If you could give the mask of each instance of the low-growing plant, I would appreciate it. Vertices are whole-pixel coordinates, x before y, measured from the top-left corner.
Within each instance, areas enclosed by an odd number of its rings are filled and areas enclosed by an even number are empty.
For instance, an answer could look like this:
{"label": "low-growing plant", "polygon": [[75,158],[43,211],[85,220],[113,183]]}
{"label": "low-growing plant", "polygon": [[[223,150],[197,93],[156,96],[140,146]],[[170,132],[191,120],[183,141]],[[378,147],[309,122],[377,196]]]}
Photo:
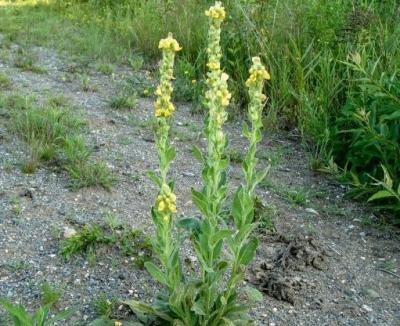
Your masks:
{"label": "low-growing plant", "polygon": [[100,161],[94,162],[88,162],[80,160],[72,163],[67,164],[65,168],[69,175],[69,181],[68,186],[72,189],[78,189],[86,187],[96,186],[100,186],[109,191],[115,182],[115,178],[110,172],[107,166],[104,162]]}
{"label": "low-growing plant", "polygon": [[138,55],[134,55],[130,57],[129,56],[128,61],[129,65],[132,69],[134,71],[139,71],[142,67],[144,63],[144,60],[142,56]]}
{"label": "low-growing plant", "polygon": [[19,48],[15,56],[14,60],[14,64],[16,67],[21,69],[25,71],[30,71],[35,73],[42,74],[47,72],[46,69],[37,65],[37,60],[36,56],[32,53],[22,48]]}
{"label": "low-growing plant", "polygon": [[[225,11],[219,1],[206,12],[210,22],[208,56],[207,90],[205,94],[205,104],[208,110],[205,131],[207,142],[207,151],[204,155],[199,148],[194,147],[194,154],[203,164],[202,174],[204,186],[200,191],[192,189],[192,200],[201,214],[201,218],[184,218],[177,221],[173,217],[177,210],[173,181],[169,181],[167,175],[170,164],[175,156],[175,150],[168,141],[171,116],[175,108],[171,101],[174,56],[181,47],[171,35],[160,41],[159,47],[164,52],[160,68],[160,83],[156,91],[155,113],[158,124],[155,135],[159,162],[159,174],[150,171],[149,176],[160,189],[152,209],[152,217],[157,231],[152,244],[160,263],[160,267],[148,261],[145,266],[152,277],[163,285],[165,290],[157,296],[151,306],[134,300],[126,302],[134,311],[154,316],[169,325],[223,325],[250,324],[251,319],[247,312],[249,307],[241,302],[240,298],[263,298],[257,290],[250,288],[241,289],[240,285],[244,278],[244,271],[255,255],[258,242],[252,234],[256,226],[254,222],[255,187],[265,176],[268,170],[256,171],[257,161],[255,156],[257,144],[261,139],[262,111],[266,98],[262,93],[264,81],[271,78],[259,59],[255,56],[246,84],[248,88],[250,100],[248,114],[250,125],[244,124],[243,133],[250,143],[243,162],[244,182],[235,192],[231,212],[232,221],[227,221],[223,210],[226,196],[227,180],[226,170],[229,164],[226,153],[227,147],[227,139],[223,131],[223,125],[227,118],[226,107],[230,104],[231,95],[227,86],[228,75],[223,72],[220,65],[221,54],[220,39],[221,25],[225,17]],[[180,256],[181,237],[184,230],[188,233],[198,260],[198,270],[185,271]]]}
{"label": "low-growing plant", "polygon": [[96,65],[96,69],[97,71],[106,75],[111,75],[115,72],[115,68],[114,65],[107,63],[100,63]]}
{"label": "low-growing plant", "polygon": [[60,252],[63,257],[69,259],[74,255],[81,253],[85,253],[93,266],[96,259],[96,253],[98,248],[102,246],[111,246],[119,250],[122,255],[134,258],[134,262],[137,267],[142,268],[145,262],[151,260],[152,254],[150,239],[140,230],[131,228],[118,222],[118,220],[112,214],[108,213],[105,216],[106,224],[89,224],[84,226],[73,235],[63,240],[61,244]]}
{"label": "low-growing plant", "polygon": [[297,205],[304,206],[308,203],[309,199],[309,192],[302,187],[293,187],[288,189],[284,192],[289,202],[293,205]]}
{"label": "low-growing plant", "polygon": [[30,158],[23,163],[21,168],[24,173],[32,173],[39,167],[41,162],[46,162],[49,164],[53,162],[61,163],[62,168],[69,173],[69,188],[76,189],[98,185],[109,190],[115,180],[105,163],[101,161],[93,162],[90,161],[91,153],[87,146],[85,139],[79,133],[85,123],[69,110],[55,107],[45,108],[24,105],[25,109],[17,111],[13,110],[11,115],[13,130],[28,144],[31,153]]}
{"label": "low-growing plant", "polygon": [[56,288],[50,285],[50,284],[46,282],[42,285],[41,290],[41,295],[42,303],[45,305],[52,305],[59,301],[60,297],[61,299],[62,291],[58,288]]}
{"label": "low-growing plant", "polygon": [[138,101],[135,95],[127,95],[122,93],[112,98],[110,102],[110,107],[114,109],[134,109],[137,105]]}
{"label": "low-growing plant", "polygon": [[11,81],[9,77],[4,73],[0,73],[0,90],[4,90],[12,88],[11,87]]}
{"label": "low-growing plant", "polygon": [[50,310],[60,298],[61,294],[46,283],[42,288],[42,299],[43,305],[32,314],[28,312],[26,308],[21,304],[14,304],[6,299],[0,297],[0,307],[4,308],[8,314],[10,319],[15,326],[46,326],[57,325],[57,322],[64,321],[70,317],[75,310],[72,308],[68,308],[55,314]]}
{"label": "low-growing plant", "polygon": [[25,110],[32,107],[34,103],[35,99],[35,97],[31,96],[25,96],[17,94],[13,94],[8,96],[4,99],[4,101],[3,105],[6,109],[18,111],[19,110]]}

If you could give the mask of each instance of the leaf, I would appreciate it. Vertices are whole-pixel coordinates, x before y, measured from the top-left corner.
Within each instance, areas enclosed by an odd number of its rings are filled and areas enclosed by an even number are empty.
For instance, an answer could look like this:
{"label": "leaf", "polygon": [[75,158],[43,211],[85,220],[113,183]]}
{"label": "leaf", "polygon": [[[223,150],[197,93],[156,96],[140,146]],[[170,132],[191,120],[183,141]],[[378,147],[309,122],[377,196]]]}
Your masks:
{"label": "leaf", "polygon": [[204,215],[208,215],[208,204],[205,196],[203,193],[199,192],[192,188],[192,197],[193,201],[196,206]]}
{"label": "leaf", "polygon": [[28,314],[23,306],[19,304],[13,304],[10,302],[4,299],[0,299],[0,306],[3,306],[4,308],[10,315],[16,326],[17,325],[30,325],[31,323],[29,314]]}
{"label": "leaf", "polygon": [[204,304],[201,299],[197,301],[196,301],[193,306],[192,305],[191,311],[195,312],[198,315],[205,316],[206,314],[204,310]]}
{"label": "leaf", "polygon": [[196,218],[185,218],[178,220],[178,222],[176,224],[178,228],[182,228],[188,230],[192,232],[198,232],[200,228],[201,224],[201,222]]}
{"label": "leaf", "polygon": [[150,180],[154,182],[154,184],[158,185],[160,188],[162,185],[162,181],[161,179],[155,172],[151,171],[147,171],[147,173],[146,173]]}
{"label": "leaf", "polygon": [[240,229],[243,219],[243,210],[241,198],[242,197],[243,189],[240,187],[239,187],[236,192],[232,203],[232,208],[231,213],[234,219],[236,226]]}
{"label": "leaf", "polygon": [[258,244],[258,240],[255,238],[253,238],[241,248],[239,255],[239,259],[238,260],[239,264],[246,265],[250,263],[254,257],[255,255]]}
{"label": "leaf", "polygon": [[140,302],[135,300],[126,300],[128,301],[124,301],[121,303],[128,305],[131,309],[131,310],[137,314],[140,313],[156,316],[164,320],[171,322],[173,322],[173,318],[167,315],[167,314],[157,310],[151,306]]}
{"label": "leaf", "polygon": [[49,320],[50,321],[46,324],[52,325],[54,323],[58,321],[64,320],[68,318],[75,312],[77,307],[71,307],[73,308],[69,308],[62,311]]}
{"label": "leaf", "polygon": [[213,235],[212,239],[212,243],[213,245],[220,241],[221,240],[225,238],[230,237],[233,233],[233,231],[228,229],[222,229],[224,230],[220,230]]}
{"label": "leaf", "polygon": [[176,152],[174,148],[173,147],[169,147],[166,151],[165,155],[166,163],[168,164],[175,158],[176,154]]}
{"label": "leaf", "polygon": [[263,299],[263,295],[260,291],[255,288],[250,286],[245,286],[247,287],[244,287],[242,291],[243,291],[251,302],[261,302]]}
{"label": "leaf", "polygon": [[268,165],[268,167],[256,173],[255,178],[255,183],[256,185],[263,181],[267,174],[268,174],[270,168]]}
{"label": "leaf", "polygon": [[394,194],[386,190],[382,190],[377,192],[368,199],[368,202],[376,200],[385,198],[394,197]]}
{"label": "leaf", "polygon": [[165,276],[160,269],[151,262],[147,261],[149,262],[145,262],[144,265],[153,278],[159,282],[165,285],[167,285],[167,281]]}
{"label": "leaf", "polygon": [[194,156],[198,161],[203,162],[204,160],[203,154],[202,153],[199,147],[195,145],[193,145],[192,150],[192,152]]}

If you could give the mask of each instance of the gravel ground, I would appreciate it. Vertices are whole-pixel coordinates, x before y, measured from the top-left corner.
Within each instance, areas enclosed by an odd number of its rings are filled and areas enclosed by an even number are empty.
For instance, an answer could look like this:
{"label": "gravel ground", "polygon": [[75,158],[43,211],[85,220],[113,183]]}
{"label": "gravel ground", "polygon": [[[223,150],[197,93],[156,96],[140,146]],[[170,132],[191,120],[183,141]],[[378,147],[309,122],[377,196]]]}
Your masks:
{"label": "gravel ground", "polygon": [[[86,255],[76,255],[67,262],[59,255],[60,235],[66,227],[75,228],[80,224],[101,223],[105,212],[110,211],[122,222],[151,234],[152,228],[149,210],[155,195],[155,189],[145,176],[146,171],[155,169],[157,160],[149,120],[153,115],[152,98],[141,98],[136,109],[128,111],[112,110],[108,105],[120,82],[135,74],[145,74],[144,70],[135,73],[124,67],[118,67],[112,76],[100,74],[90,65],[84,68],[95,91],[83,92],[78,73],[69,71],[81,69],[79,65],[59,56],[52,50],[43,48],[32,49],[47,72],[40,74],[20,70],[12,64],[18,45],[13,45],[10,49],[1,49],[0,70],[12,79],[12,88],[1,93],[34,95],[39,103],[48,95],[65,95],[89,123],[84,136],[95,150],[94,157],[105,161],[118,180],[110,192],[97,188],[88,188],[73,192],[66,187],[68,176],[51,167],[43,167],[31,175],[22,174],[18,165],[27,154],[27,148],[9,131],[7,114],[1,111],[0,119],[0,296],[23,303],[32,310],[38,305],[41,284],[47,282],[64,290],[58,309],[78,304],[77,312],[64,325],[86,325],[97,316],[93,301],[104,292],[110,297],[150,299],[157,287],[145,271],[134,266],[129,258],[118,256],[114,248],[105,248],[98,253],[96,263],[90,265]],[[266,296],[252,311],[258,325],[400,325],[400,294],[398,232],[389,227],[379,228],[366,226],[366,221],[374,221],[377,213],[364,205],[344,199],[345,188],[328,176],[315,173],[308,168],[306,154],[297,141],[286,136],[266,133],[259,152],[270,153],[271,170],[265,186],[257,190],[263,202],[274,207],[276,214],[276,234],[260,233],[261,243],[256,260],[247,273],[248,280],[264,288]],[[205,145],[200,133],[203,123],[203,116],[191,114],[189,105],[178,104],[174,121],[174,143],[178,153],[171,172],[176,181],[179,215],[189,215],[194,212],[190,196],[190,187],[201,188],[200,165],[191,155],[192,144]],[[227,124],[232,146],[239,152],[245,150],[246,142],[240,136],[240,120]],[[307,198],[302,205],[291,204],[284,195],[285,189],[301,186]],[[267,288],[272,269],[284,278],[278,294]],[[229,170],[233,186],[239,183],[240,165],[233,163]],[[277,258],[285,249],[293,263],[286,266]],[[261,160],[261,165],[267,165],[268,160]],[[190,250],[183,254],[190,256]],[[324,265],[317,264],[315,258]]]}

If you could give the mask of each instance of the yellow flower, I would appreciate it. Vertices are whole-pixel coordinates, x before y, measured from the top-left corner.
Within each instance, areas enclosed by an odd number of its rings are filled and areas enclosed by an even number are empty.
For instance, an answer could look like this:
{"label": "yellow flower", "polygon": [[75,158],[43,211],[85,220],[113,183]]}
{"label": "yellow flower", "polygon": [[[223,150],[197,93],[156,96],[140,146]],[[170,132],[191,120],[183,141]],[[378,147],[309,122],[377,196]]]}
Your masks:
{"label": "yellow flower", "polygon": [[226,15],[225,10],[221,3],[222,2],[217,1],[215,4],[215,6],[210,7],[210,9],[205,11],[205,15],[213,19],[223,21]]}
{"label": "yellow flower", "polygon": [[259,57],[255,57],[251,60],[253,61],[253,66],[251,67],[249,71],[250,75],[245,84],[249,87],[254,86],[259,83],[262,83],[263,80],[270,80],[270,75],[261,62],[260,58]]}
{"label": "yellow flower", "polygon": [[122,322],[116,321],[115,320],[114,326],[122,326]]}
{"label": "yellow flower", "polygon": [[149,90],[147,88],[143,90],[143,94],[146,95],[150,94],[149,93]]}
{"label": "yellow flower", "polygon": [[[161,188],[161,192],[157,197],[156,201],[156,205],[158,212],[164,213],[166,214],[175,213],[177,212],[176,205],[176,197],[167,184],[163,184]],[[164,216],[163,218],[167,223],[168,219]]]}
{"label": "yellow flower", "polygon": [[161,39],[159,43],[159,48],[162,49],[170,50],[176,52],[181,50],[182,49],[177,41],[173,38],[171,33],[169,33],[168,37],[164,39]]}
{"label": "yellow flower", "polygon": [[220,68],[220,63],[216,61],[211,61],[207,63],[207,66],[212,70],[219,70]]}

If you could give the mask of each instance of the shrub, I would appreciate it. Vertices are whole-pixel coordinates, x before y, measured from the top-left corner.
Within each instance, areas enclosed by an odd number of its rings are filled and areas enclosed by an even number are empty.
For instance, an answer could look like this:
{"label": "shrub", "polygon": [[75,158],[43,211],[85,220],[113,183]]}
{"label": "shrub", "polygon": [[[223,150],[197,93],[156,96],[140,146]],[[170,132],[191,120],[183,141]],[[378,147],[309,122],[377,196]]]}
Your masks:
{"label": "shrub", "polygon": [[[346,166],[351,176],[351,182],[356,188],[351,194],[360,197],[370,195],[382,188],[384,183],[394,190],[400,186],[400,131],[400,81],[395,73],[389,75],[385,72],[381,73],[377,70],[379,61],[371,61],[365,52],[361,54],[356,53],[352,56],[352,60],[346,63],[353,72],[353,81],[357,86],[349,96],[346,104],[341,111],[334,123],[332,142],[334,159],[342,166]],[[373,197],[374,201],[380,199],[393,204],[393,209],[397,206],[397,211],[399,203],[397,196],[382,197]],[[383,183],[376,184],[376,180],[385,180]],[[393,180],[391,185],[386,182],[389,178]]]}

